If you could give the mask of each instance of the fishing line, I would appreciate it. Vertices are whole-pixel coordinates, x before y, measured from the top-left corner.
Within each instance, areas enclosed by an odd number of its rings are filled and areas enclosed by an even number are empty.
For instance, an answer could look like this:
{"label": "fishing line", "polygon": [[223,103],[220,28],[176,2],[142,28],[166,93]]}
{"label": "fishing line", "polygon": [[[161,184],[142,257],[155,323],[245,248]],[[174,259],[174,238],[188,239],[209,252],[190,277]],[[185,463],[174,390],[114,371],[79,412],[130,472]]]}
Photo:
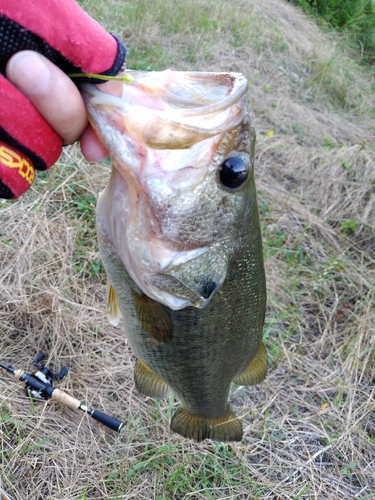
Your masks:
{"label": "fishing line", "polygon": [[66,75],[71,78],[90,78],[97,79],[105,81],[121,81],[127,83],[133,82],[133,77],[128,74],[126,74],[122,76],[111,76],[98,74],[90,73],[70,73]]}

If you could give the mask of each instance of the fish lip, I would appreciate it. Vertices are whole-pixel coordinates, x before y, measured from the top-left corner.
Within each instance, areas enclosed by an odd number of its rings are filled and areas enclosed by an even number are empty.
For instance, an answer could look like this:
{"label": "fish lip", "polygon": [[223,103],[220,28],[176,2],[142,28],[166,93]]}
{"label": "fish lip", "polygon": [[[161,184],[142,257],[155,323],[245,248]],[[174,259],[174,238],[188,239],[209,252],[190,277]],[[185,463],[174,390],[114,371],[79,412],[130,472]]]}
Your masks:
{"label": "fish lip", "polygon": [[212,79],[213,77],[222,78],[226,78],[231,81],[233,85],[228,95],[214,104],[188,109],[178,109],[178,116],[186,117],[195,116],[198,114],[202,114],[206,115],[218,112],[228,108],[238,101],[246,92],[248,88],[248,82],[246,78],[243,74],[234,72],[183,72],[173,71],[173,76],[179,75],[183,74],[186,79],[197,80]]}
{"label": "fish lip", "polygon": [[[99,106],[105,115],[105,108],[109,106],[116,109],[123,118],[121,127],[130,130],[148,146],[154,149],[185,149],[202,140],[216,136],[238,125],[244,117],[244,107],[236,105],[246,93],[248,86],[247,79],[241,73],[219,72],[206,73],[192,72],[178,72],[167,70],[163,72],[150,72],[164,78],[163,83],[169,82],[171,88],[174,81],[185,83],[185,88],[189,88],[189,80],[199,80],[203,82],[202,89],[196,91],[198,103],[192,102],[192,107],[184,107],[185,102],[176,100],[175,105],[166,98],[173,93],[165,88],[153,95],[159,99],[159,106],[154,107],[141,104],[133,99],[131,91],[127,99],[126,90],[121,97],[105,93],[91,84],[81,84],[82,95],[89,110],[91,106]],[[210,100],[208,105],[202,104],[209,92],[209,86],[216,77],[224,91],[219,94],[212,93],[216,97]],[[137,77],[143,73],[129,71],[129,75],[135,75],[132,82],[125,84],[134,87],[139,86],[141,91],[153,93],[154,89],[152,85],[148,87],[137,81]],[[89,118],[95,130],[95,113],[89,113]],[[199,117],[204,117],[204,121],[199,124],[195,123]],[[203,87],[206,80],[207,88]]]}
{"label": "fish lip", "polygon": [[[179,108],[167,110],[169,114],[179,119],[182,117],[193,117],[199,115],[207,115],[221,111],[228,108],[238,101],[242,96],[246,94],[248,87],[248,82],[246,78],[242,73],[234,72],[190,72],[166,70],[164,71],[146,72],[134,70],[125,71],[132,77],[134,82],[136,82],[136,77],[148,74],[157,74],[169,76],[169,80],[172,81],[173,77],[178,77],[183,75],[185,79],[198,80],[217,78],[225,78],[233,83],[229,93],[222,99],[210,105],[193,107],[188,109]],[[106,103],[110,101],[118,107],[122,107],[121,104],[127,99],[103,92],[94,85],[89,83],[84,83],[79,86],[83,91],[83,95],[86,93],[99,99],[102,94],[105,94]],[[125,85],[135,85],[136,83],[129,82]]]}

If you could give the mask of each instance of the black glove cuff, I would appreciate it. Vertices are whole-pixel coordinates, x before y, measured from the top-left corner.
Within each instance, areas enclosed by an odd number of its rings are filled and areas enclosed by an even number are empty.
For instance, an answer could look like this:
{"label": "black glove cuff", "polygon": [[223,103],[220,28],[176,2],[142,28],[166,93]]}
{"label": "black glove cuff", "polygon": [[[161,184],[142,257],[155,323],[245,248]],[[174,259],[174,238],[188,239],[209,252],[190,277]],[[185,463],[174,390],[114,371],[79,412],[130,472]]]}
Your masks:
{"label": "black glove cuff", "polygon": [[[66,73],[78,73],[82,72],[80,68],[76,66],[48,44],[45,40],[6,17],[0,15],[0,73],[5,75],[5,68],[7,63],[11,56],[20,51],[25,50],[32,50],[43,55]],[[118,52],[115,62],[110,69],[100,74],[108,76],[116,76],[125,66],[126,49],[122,41],[114,35],[110,34],[115,38],[118,48]],[[82,77],[74,80],[78,82],[88,82],[98,84],[105,82],[98,79]]]}

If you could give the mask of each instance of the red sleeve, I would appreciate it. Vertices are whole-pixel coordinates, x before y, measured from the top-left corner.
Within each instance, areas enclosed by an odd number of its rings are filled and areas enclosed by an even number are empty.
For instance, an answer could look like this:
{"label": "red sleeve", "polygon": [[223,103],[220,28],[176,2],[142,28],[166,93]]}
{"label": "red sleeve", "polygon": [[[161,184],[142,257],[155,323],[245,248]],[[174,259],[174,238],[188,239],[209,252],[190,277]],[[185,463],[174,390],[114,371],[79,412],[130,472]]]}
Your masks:
{"label": "red sleeve", "polygon": [[[125,63],[126,50],[122,42],[113,35],[107,33],[97,22],[84,12],[74,0],[0,0],[0,198],[17,198],[30,187],[34,178],[34,169],[46,170],[57,161],[62,149],[62,140],[50,127],[26,97],[11,85],[5,77],[5,67],[10,57],[15,53],[22,50],[33,50],[42,54],[67,73],[92,73],[108,75],[117,75],[122,69]],[[102,83],[102,80],[90,80],[94,83]]]}
{"label": "red sleeve", "polygon": [[98,23],[82,10],[74,0],[0,0],[0,14],[12,20],[38,36],[84,72],[101,73],[112,67],[117,57],[118,47],[116,39],[105,31]]}

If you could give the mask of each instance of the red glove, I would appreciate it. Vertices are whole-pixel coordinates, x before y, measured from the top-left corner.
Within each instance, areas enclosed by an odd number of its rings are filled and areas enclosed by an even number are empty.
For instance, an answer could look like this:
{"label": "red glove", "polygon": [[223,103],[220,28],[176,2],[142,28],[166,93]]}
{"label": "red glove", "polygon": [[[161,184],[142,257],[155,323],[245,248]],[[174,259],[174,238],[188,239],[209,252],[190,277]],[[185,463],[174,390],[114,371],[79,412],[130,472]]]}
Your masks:
{"label": "red glove", "polygon": [[[61,154],[62,140],[50,127],[27,98],[14,87],[10,83],[5,77],[5,67],[10,57],[15,53],[22,50],[31,50],[41,53],[66,73],[92,73],[113,76],[118,74],[123,68],[125,60],[126,50],[122,42],[112,35],[108,34],[101,26],[83,11],[74,0],[0,0],[0,198],[17,198],[32,185],[34,177],[34,169],[45,170],[55,163]],[[93,83],[103,83],[103,80],[89,79]],[[85,81],[84,77],[74,80]]]}

